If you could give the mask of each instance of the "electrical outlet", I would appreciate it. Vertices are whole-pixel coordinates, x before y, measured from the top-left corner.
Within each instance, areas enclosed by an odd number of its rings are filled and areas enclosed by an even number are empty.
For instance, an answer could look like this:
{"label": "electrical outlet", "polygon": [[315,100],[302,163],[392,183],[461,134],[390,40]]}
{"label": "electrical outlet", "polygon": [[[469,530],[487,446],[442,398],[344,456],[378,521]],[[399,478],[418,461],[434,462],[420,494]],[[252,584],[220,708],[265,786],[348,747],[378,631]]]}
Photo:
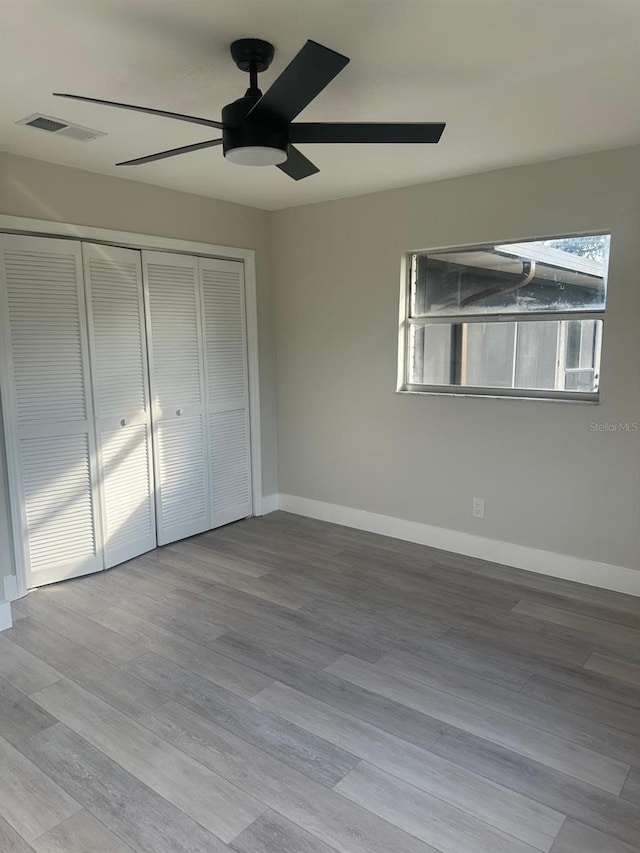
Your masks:
{"label": "electrical outlet", "polygon": [[473,497],[472,502],[472,517],[483,519],[485,516],[485,502],[483,498]]}

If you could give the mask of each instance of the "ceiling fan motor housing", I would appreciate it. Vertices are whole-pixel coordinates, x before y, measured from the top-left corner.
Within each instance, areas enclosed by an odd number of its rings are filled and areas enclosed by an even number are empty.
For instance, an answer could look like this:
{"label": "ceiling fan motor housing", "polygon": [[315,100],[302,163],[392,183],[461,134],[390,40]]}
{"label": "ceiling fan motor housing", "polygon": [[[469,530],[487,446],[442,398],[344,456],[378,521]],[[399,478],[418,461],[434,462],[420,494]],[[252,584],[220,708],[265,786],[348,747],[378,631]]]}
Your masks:
{"label": "ceiling fan motor housing", "polygon": [[260,99],[261,95],[243,97],[225,106],[222,111],[222,122],[224,126],[222,133],[223,139],[223,151],[226,158],[230,154],[229,159],[234,160],[233,152],[237,152],[241,149],[274,149],[274,157],[278,157],[276,151],[280,151],[282,155],[278,162],[284,162],[288,155],[289,138],[288,125],[276,117],[267,121],[252,121],[250,116],[246,116],[249,111]]}

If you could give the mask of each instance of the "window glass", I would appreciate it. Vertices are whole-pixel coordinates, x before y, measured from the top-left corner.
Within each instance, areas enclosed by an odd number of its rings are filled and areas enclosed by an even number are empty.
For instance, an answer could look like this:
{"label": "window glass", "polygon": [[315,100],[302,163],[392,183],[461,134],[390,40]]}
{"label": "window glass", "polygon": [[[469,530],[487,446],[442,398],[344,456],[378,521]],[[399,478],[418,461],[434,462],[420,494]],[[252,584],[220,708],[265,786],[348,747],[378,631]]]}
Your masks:
{"label": "window glass", "polygon": [[540,312],[595,311],[604,309],[606,298],[606,275],[609,251],[609,235],[598,235],[420,253],[413,255],[413,271],[410,303],[412,317],[424,316]]}
{"label": "window glass", "polygon": [[546,320],[530,322],[505,321],[497,323],[486,322],[413,324],[410,330],[409,345],[409,384],[416,385],[507,389],[562,391],[595,393],[598,389],[597,350],[602,320]]}

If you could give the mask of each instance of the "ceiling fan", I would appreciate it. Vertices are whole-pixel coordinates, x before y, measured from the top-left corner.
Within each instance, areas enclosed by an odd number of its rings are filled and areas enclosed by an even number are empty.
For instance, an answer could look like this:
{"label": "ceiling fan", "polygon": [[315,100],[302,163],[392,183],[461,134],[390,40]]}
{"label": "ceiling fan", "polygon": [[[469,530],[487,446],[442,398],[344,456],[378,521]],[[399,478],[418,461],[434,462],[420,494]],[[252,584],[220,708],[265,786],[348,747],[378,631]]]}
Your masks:
{"label": "ceiling fan", "polygon": [[245,38],[233,42],[230,48],[232,57],[239,69],[250,74],[249,87],[244,96],[222,108],[222,121],[185,115],[161,110],[70,94],[53,93],[57,96],[136,111],[220,129],[223,135],[219,138],[168,150],[115,164],[121,166],[143,164],[211,147],[222,145],[224,157],[235,164],[260,166],[275,165],[296,181],[318,172],[318,168],[293,145],[300,143],[437,143],[445,127],[443,123],[293,123],[294,118],[348,65],[349,58],[311,40],[307,42],[263,96],[258,86],[258,74],[268,68],[274,56],[274,45],[262,40]]}

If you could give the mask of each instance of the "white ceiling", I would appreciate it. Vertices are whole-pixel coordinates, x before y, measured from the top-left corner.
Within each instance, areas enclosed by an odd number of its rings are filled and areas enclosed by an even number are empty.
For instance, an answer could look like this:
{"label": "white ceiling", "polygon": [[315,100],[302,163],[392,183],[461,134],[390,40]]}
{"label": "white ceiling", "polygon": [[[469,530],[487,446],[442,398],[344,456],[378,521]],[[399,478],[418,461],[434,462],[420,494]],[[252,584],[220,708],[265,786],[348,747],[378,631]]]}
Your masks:
{"label": "white ceiling", "polygon": [[[269,209],[340,197],[572,154],[627,145],[640,141],[640,0],[178,0],[2,0],[0,59],[0,150]],[[277,47],[274,63],[260,81],[264,91],[309,37],[351,57],[351,63],[299,117],[305,121],[447,121],[440,145],[306,145],[299,148],[321,168],[319,174],[296,183],[275,168],[247,168],[225,162],[219,149],[205,150],[148,165],[115,169],[116,161],[217,137],[216,130],[119,110],[53,98],[52,91],[69,92],[219,119],[222,107],[243,94],[248,80],[234,65],[227,49],[232,40],[246,36],[268,39]],[[36,111],[106,132],[107,136],[90,143],[80,143],[14,124]]]}

